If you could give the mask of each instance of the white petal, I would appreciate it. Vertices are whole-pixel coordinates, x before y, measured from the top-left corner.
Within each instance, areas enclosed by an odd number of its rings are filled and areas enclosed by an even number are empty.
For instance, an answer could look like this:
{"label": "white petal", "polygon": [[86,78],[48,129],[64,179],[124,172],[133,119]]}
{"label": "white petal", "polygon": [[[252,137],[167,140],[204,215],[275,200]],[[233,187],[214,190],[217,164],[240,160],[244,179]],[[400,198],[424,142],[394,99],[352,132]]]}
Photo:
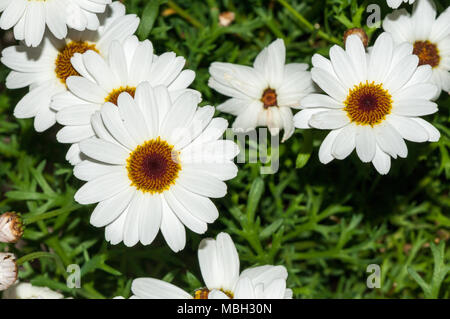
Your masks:
{"label": "white petal", "polygon": [[343,128],[342,130],[336,137],[332,147],[332,155],[336,158],[341,160],[344,159],[352,153],[356,146],[356,125],[350,124]]}
{"label": "white petal", "polygon": [[98,203],[92,214],[90,218],[90,222],[93,226],[98,227],[103,227],[111,223],[123,213],[130,203],[135,191],[131,189],[128,189],[122,192],[121,192],[106,200],[102,201]]}
{"label": "white petal", "polygon": [[96,160],[110,164],[125,165],[130,153],[124,148],[116,144],[100,139],[94,137],[80,142],[80,148],[83,153],[92,158]]}
{"label": "white petal", "polygon": [[377,144],[376,149],[376,151],[375,156],[372,162],[372,163],[376,169],[380,174],[385,175],[389,172],[391,165],[391,160],[389,155],[382,151],[380,147]]}
{"label": "white petal", "polygon": [[190,295],[181,289],[177,287],[172,284],[157,279],[149,278],[138,278],[133,280],[131,288],[132,292],[138,297],[144,299],[193,299]]}
{"label": "white petal", "polygon": [[168,205],[165,200],[162,200],[162,207],[163,211],[161,225],[161,232],[165,239],[169,247],[175,252],[182,250],[185,246],[186,242],[186,234],[184,226],[172,211]]}
{"label": "white petal", "polygon": [[375,155],[376,147],[376,140],[375,136],[371,127],[367,125],[357,125],[356,134],[356,150],[359,157],[363,162],[368,163],[372,161]]}
{"label": "white petal", "polygon": [[107,199],[129,188],[129,184],[130,184],[125,172],[118,172],[116,173],[108,174],[86,183],[79,189],[75,195],[75,200],[79,203],[84,205],[89,204],[96,203]]}
{"label": "white petal", "polygon": [[309,122],[310,126],[320,129],[335,129],[340,128],[350,123],[350,119],[347,115],[345,111],[339,110],[331,110],[313,114]]}

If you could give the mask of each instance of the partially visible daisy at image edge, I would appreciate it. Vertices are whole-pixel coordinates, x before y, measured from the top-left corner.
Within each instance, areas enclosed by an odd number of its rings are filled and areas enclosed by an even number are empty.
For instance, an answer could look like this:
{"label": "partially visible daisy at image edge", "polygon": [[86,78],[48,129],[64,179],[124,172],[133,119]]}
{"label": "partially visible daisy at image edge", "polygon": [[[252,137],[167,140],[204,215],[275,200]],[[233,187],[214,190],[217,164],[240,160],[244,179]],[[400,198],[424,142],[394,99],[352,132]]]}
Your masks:
{"label": "partially visible daisy at image edge", "polygon": [[68,77],[66,83],[68,90],[54,96],[51,106],[53,110],[57,111],[56,121],[64,127],[57,132],[57,142],[72,144],[68,157],[73,158],[71,162],[77,164],[81,159],[78,144],[83,140],[95,135],[91,123],[91,116],[107,102],[117,104],[118,97],[122,92],[126,92],[133,96],[139,83],[148,82],[153,86],[163,85],[167,87],[173,100],[187,90],[195,92],[200,103],[201,97],[199,92],[187,88],[195,78],[195,72],[189,69],[183,70],[186,61],[184,57],[178,56],[173,52],[165,52],[159,56],[154,54],[153,44],[150,40],[139,41],[137,37],[133,35],[124,40],[123,44],[119,41],[113,41],[109,48],[107,59],[92,49],[83,54],[77,54],[72,60],[72,64],[79,74]]}
{"label": "partially visible daisy at image edge", "polygon": [[388,6],[394,9],[396,9],[403,3],[407,3],[412,4],[416,1],[414,0],[387,0],[387,2]]}
{"label": "partially visible daisy at image edge", "polygon": [[[53,126],[56,122],[56,111],[51,108],[51,101],[56,94],[67,91],[66,81],[70,76],[79,75],[72,64],[72,58],[79,59],[78,55],[90,50],[100,53],[103,57],[107,57],[110,45],[114,40],[122,42],[136,31],[140,20],[135,14],[126,14],[125,7],[121,2],[115,0],[101,17],[102,24],[97,31],[69,32],[67,39],[58,40],[50,35],[46,36],[41,46],[37,48],[29,48],[23,45],[12,46],[5,48],[2,52],[1,62],[12,70],[6,78],[6,87],[11,90],[29,86],[29,92],[19,101],[14,110],[14,117],[19,118],[34,118],[34,127],[37,132],[42,132]],[[68,153],[67,159],[73,164],[79,162],[79,150],[72,148]]]}
{"label": "partially visible daisy at image edge", "polygon": [[68,28],[69,27],[79,31],[90,30],[97,30],[100,24],[98,14],[102,14],[105,10],[107,5],[111,3],[111,0],[59,0],[55,1],[29,0],[0,0],[0,12],[2,12],[0,19],[0,29],[7,30],[13,27],[15,40],[24,40],[25,44],[30,47],[36,47],[41,44],[46,28],[58,39],[62,39],[67,36]]}
{"label": "partially visible daisy at image edge", "polygon": [[26,282],[16,282],[16,283],[4,291],[3,290],[2,299],[62,299],[65,297],[61,293],[54,291],[47,287],[34,286],[30,283]]}
{"label": "partially visible daisy at image edge", "polygon": [[[286,287],[287,271],[284,266],[265,265],[246,269],[239,274],[240,262],[236,248],[230,236],[223,232],[218,234],[216,239],[210,238],[203,239],[200,243],[198,251],[198,257],[202,276],[206,286],[198,289],[191,294],[168,282],[152,278],[138,278],[133,280],[131,288],[133,295],[130,299],[292,299],[292,290]],[[122,299],[120,296],[115,299]]]}
{"label": "partially visible daisy at image edge", "polygon": [[440,97],[441,89],[450,94],[450,6],[436,19],[437,14],[435,5],[432,0],[417,0],[414,4],[411,16],[405,9],[397,10],[387,16],[383,22],[383,29],[391,34],[397,45],[406,42],[413,44],[413,53],[419,57],[419,65],[431,65],[433,74],[431,80],[440,88],[435,97],[436,98]]}
{"label": "partially visible daisy at image edge", "polygon": [[436,128],[420,117],[438,112],[437,104],[430,101],[439,89],[429,81],[433,72],[429,65],[418,66],[419,58],[413,54],[413,46],[407,42],[396,46],[390,34],[385,32],[379,36],[369,54],[366,53],[361,39],[355,35],[351,35],[347,38],[345,50],[335,44],[330,50],[330,61],[317,53],[312,57],[312,78],[326,94],[311,94],[302,100],[302,110],[294,118],[295,127],[303,129],[313,128],[331,130],[320,146],[319,159],[324,165],[335,159],[343,160],[352,153],[355,148],[358,156],[365,163],[372,163],[380,174],[387,174],[391,166],[391,158],[407,157],[408,151],[405,140],[416,142],[437,142],[441,135]]}
{"label": "partially visible daisy at image edge", "polygon": [[211,88],[231,98],[219,105],[217,109],[222,112],[234,115],[236,118],[232,126],[234,130],[246,132],[260,126],[268,127],[271,135],[278,135],[284,128],[282,143],[291,137],[294,132],[292,109],[298,109],[301,98],[314,91],[310,73],[306,70],[310,67],[302,63],[294,63],[286,64],[286,48],[282,39],[277,39],[259,53],[254,62],[253,67],[229,63],[215,62],[211,64],[209,71],[211,76],[208,83]]}
{"label": "partially visible daisy at image edge", "polygon": [[87,182],[75,193],[75,200],[82,205],[98,203],[91,216],[90,223],[96,227],[105,227],[105,239],[114,245],[123,241],[126,246],[131,247],[139,242],[145,245],[151,244],[160,230],[170,248],[175,252],[182,250],[186,243],[186,235],[185,226],[195,233],[202,234],[207,231],[207,225],[214,222],[219,216],[218,210],[210,198],[221,198],[227,194],[227,185],[223,182],[237,176],[237,167],[233,161],[239,152],[239,147],[232,141],[221,139],[229,123],[224,118],[214,118],[214,107],[210,106],[198,107],[198,95],[190,91],[183,92],[173,103],[166,86],[158,86],[153,89],[147,81],[137,87],[133,98],[128,92],[121,93],[117,99],[117,105],[107,101],[92,117],[91,122],[96,136],[80,141],[80,149],[87,158],[74,167],[74,175],[79,179]]}

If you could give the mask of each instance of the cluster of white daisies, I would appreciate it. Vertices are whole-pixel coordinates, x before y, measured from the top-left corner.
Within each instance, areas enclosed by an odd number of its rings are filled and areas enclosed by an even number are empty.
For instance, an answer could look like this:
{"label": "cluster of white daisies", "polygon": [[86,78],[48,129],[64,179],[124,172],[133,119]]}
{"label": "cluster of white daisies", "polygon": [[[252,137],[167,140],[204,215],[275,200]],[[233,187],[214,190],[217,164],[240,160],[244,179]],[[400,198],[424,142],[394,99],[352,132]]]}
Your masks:
{"label": "cluster of white daisies", "polygon": [[[0,0],[0,27],[7,29],[14,27],[14,35],[22,44],[3,49],[1,62],[12,70],[7,78],[6,86],[11,89],[29,87],[29,91],[14,108],[16,118],[34,118],[35,131],[45,131],[57,122],[63,126],[57,135],[58,142],[71,144],[66,158],[74,167],[74,176],[86,182],[74,196],[80,204],[97,204],[91,216],[91,225],[105,228],[105,239],[113,244],[123,243],[128,246],[151,244],[160,231],[170,248],[176,253],[186,245],[186,227],[197,234],[205,233],[208,225],[218,218],[219,212],[211,199],[225,196],[227,192],[225,181],[236,177],[237,169],[234,160],[240,150],[234,142],[221,139],[229,124],[224,118],[214,117],[215,108],[211,106],[198,107],[202,95],[189,87],[196,76],[193,70],[183,70],[186,60],[172,52],[156,55],[150,40],[140,41],[133,35],[139,24],[139,18],[125,12],[125,8],[119,1],[94,0],[34,1],[22,0]],[[260,52],[252,67],[218,62],[211,64],[209,86],[230,98],[216,108],[220,111],[236,116],[232,129],[245,132],[266,125],[273,136],[283,133],[282,141],[289,139],[297,128],[331,130],[319,149],[319,159],[323,164],[346,158],[355,150],[361,161],[372,164],[381,175],[389,172],[392,158],[408,156],[405,140],[416,142],[438,141],[440,135],[437,129],[420,117],[439,111],[435,101],[443,91],[450,91],[450,8],[437,17],[433,0],[416,0],[411,15],[405,9],[393,11],[383,22],[384,32],[376,40],[373,47],[366,48],[357,33],[347,36],[344,49],[336,45],[330,49],[328,59],[316,53],[312,58],[313,69],[306,64],[294,63],[286,64],[286,50],[283,40],[278,39]],[[239,274],[239,258],[229,235],[222,233],[215,239],[205,239],[199,246],[199,260],[206,287],[195,292],[193,296],[168,283],[148,278],[135,279],[132,290],[136,298],[292,298],[292,291],[286,288],[287,271],[283,266],[265,266],[249,269]],[[15,283],[16,276],[8,276],[14,268],[14,255],[0,253],[0,290]],[[0,223],[0,235],[11,235],[11,223]],[[389,5],[398,7],[402,1],[388,1]]]}

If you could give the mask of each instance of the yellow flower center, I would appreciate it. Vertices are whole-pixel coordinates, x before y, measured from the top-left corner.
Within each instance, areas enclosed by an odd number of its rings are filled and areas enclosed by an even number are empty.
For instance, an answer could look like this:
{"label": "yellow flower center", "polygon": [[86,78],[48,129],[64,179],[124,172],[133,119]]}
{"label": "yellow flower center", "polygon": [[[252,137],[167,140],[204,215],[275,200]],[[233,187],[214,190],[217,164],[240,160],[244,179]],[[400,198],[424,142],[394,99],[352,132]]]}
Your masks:
{"label": "yellow flower center", "polygon": [[59,78],[62,83],[65,84],[68,77],[73,76],[77,76],[81,75],[72,67],[71,58],[77,53],[82,54],[89,50],[92,50],[98,53],[100,52],[96,48],[95,44],[90,44],[87,42],[81,42],[72,41],[67,44],[60,50],[55,62],[55,71],[57,78]]}
{"label": "yellow flower center", "polygon": [[370,83],[366,82],[367,83],[360,83],[359,85],[355,85],[353,89],[350,89],[346,100],[344,103],[345,107],[344,109],[352,122],[361,125],[369,125],[373,126],[382,122],[391,111],[392,107],[392,98],[388,91],[383,88],[382,84],[375,84],[374,82]]}
{"label": "yellow flower center", "polygon": [[121,87],[117,89],[115,89],[111,92],[109,94],[105,99],[105,102],[110,102],[116,105],[118,105],[118,98],[121,93],[126,92],[128,93],[134,98],[136,90],[136,87],[131,87],[127,86],[125,87]]}
{"label": "yellow flower center", "polygon": [[[208,299],[208,298],[210,291],[210,290],[206,288],[202,288],[197,290],[194,292],[194,299]],[[221,291],[225,294],[231,299],[235,298],[233,293],[229,291],[225,291],[222,289],[219,290]]]}
{"label": "yellow flower center", "polygon": [[440,58],[439,51],[437,45],[427,40],[428,41],[416,41],[414,44],[414,48],[413,53],[419,57],[419,65],[425,65],[427,64],[434,68],[438,66],[439,66],[441,57]]}
{"label": "yellow flower center", "polygon": [[171,185],[175,184],[178,174],[181,169],[178,158],[178,154],[173,148],[173,146],[162,140],[159,138],[148,141],[143,144],[136,147],[127,160],[127,166],[128,176],[131,181],[131,185],[143,192],[147,192],[152,194],[157,193],[161,193],[169,189]]}
{"label": "yellow flower center", "polygon": [[265,110],[266,109],[270,107],[277,106],[277,96],[276,91],[270,88],[267,88],[263,93],[261,100],[263,102]]}

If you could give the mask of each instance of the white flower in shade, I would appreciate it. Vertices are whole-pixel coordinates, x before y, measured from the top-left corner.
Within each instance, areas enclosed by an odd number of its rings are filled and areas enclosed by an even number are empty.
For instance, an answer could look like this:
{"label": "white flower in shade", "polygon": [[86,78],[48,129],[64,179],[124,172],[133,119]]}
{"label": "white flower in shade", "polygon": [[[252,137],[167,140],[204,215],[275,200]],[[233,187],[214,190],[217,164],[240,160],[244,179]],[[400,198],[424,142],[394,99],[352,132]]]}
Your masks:
{"label": "white flower in shade", "polygon": [[437,112],[437,105],[429,100],[436,94],[437,87],[429,81],[432,74],[430,65],[418,66],[419,58],[412,53],[414,47],[408,43],[395,46],[390,34],[384,33],[379,36],[369,54],[366,53],[359,37],[352,35],[347,38],[345,52],[340,46],[333,46],[330,50],[331,61],[317,54],[312,57],[313,68],[311,72],[314,81],[323,89],[326,94],[311,94],[302,100],[302,109],[293,119],[297,128],[314,128],[332,130],[324,140],[319,151],[320,161],[325,164],[335,159],[344,159],[356,148],[357,155],[364,162],[372,162],[379,173],[387,174],[390,169],[390,157],[406,157],[408,152],[405,140],[416,142],[438,141],[441,135],[433,126],[419,117]]}
{"label": "white flower in shade", "polygon": [[396,9],[403,3],[408,3],[409,1],[409,4],[413,4],[415,0],[387,0],[387,3],[389,7]]}
{"label": "white flower in shade", "polygon": [[36,131],[42,132],[56,123],[56,112],[50,109],[51,100],[54,95],[66,91],[66,80],[69,76],[78,75],[71,62],[71,58],[78,53],[83,53],[89,50],[94,50],[107,57],[108,50],[112,41],[117,40],[122,41],[134,33],[139,24],[139,19],[134,15],[125,15],[125,6],[119,2],[114,2],[108,9],[106,13],[101,16],[102,24],[97,31],[70,32],[65,40],[58,40],[50,36],[46,37],[42,44],[39,48],[28,48],[22,45],[9,47],[3,50],[1,62],[12,70],[5,81],[8,89],[15,89],[29,86],[30,90],[19,102],[15,108],[14,115],[18,118],[35,118],[34,125]]}
{"label": "white flower in shade", "polygon": [[160,230],[170,248],[176,252],[184,248],[186,240],[185,226],[197,233],[204,233],[207,229],[207,224],[215,221],[219,215],[217,209],[210,199],[224,197],[228,189],[223,181],[236,177],[237,168],[233,160],[240,150],[234,142],[220,139],[229,124],[222,118],[213,118],[214,108],[209,105],[198,109],[198,94],[186,90],[173,103],[166,87],[161,85],[153,89],[146,81],[136,88],[134,100],[127,91],[118,96],[117,105],[109,102],[105,103],[100,110],[92,116],[92,127],[97,136],[80,142],[80,150],[89,158],[76,165],[74,171],[75,177],[88,182],[75,193],[75,200],[82,204],[98,203],[91,217],[91,224],[97,227],[106,226],[106,239],[113,244],[123,241],[126,246],[132,246],[139,242],[148,246]]}
{"label": "white flower in shade", "polygon": [[67,34],[67,26],[80,31],[87,29],[92,30],[97,30],[100,24],[98,15],[105,11],[107,4],[111,4],[111,0],[52,0],[48,1],[36,0],[0,0],[0,12],[3,12],[0,19],[0,26],[4,31],[14,27],[14,37],[18,40],[24,40],[27,46],[37,47],[41,43],[47,26],[50,32],[58,39],[63,39]]}
{"label": "white flower in shade", "polygon": [[11,286],[16,282],[18,273],[18,269],[15,256],[11,253],[0,253],[0,291],[5,290]]}
{"label": "white flower in shade", "polygon": [[245,270],[239,275],[240,262],[236,248],[230,236],[226,233],[220,233],[215,241],[213,238],[203,239],[199,247],[198,254],[201,272],[206,286],[195,291],[192,296],[183,290],[167,282],[151,278],[138,278],[133,281],[132,286],[133,298],[144,299],[227,299],[231,298],[238,299],[292,299],[292,289],[286,289],[286,280],[288,275],[285,267],[281,266],[273,266],[269,265],[251,268]]}
{"label": "white flower in shade", "polygon": [[47,287],[40,287],[34,286],[29,283],[17,283],[3,292],[2,298],[5,299],[63,299],[64,297],[63,295],[50,289]]}
{"label": "white flower in shade", "polygon": [[[57,133],[57,140],[62,143],[70,143],[74,144],[68,157],[76,157],[75,152],[78,148],[77,144],[81,141],[94,135],[90,120],[92,114],[101,109],[102,105],[107,102],[117,104],[117,98],[123,92],[127,92],[134,97],[136,88],[140,83],[149,82],[152,86],[163,85],[167,86],[172,98],[176,98],[191,84],[195,77],[195,73],[191,70],[182,70],[186,59],[177,56],[172,52],[165,53],[160,56],[154,55],[152,43],[148,40],[141,42],[135,36],[131,36],[125,40],[123,45],[118,41],[114,41],[110,47],[108,60],[92,50],[82,55],[78,55],[71,60],[75,68],[82,76],[73,76],[68,78],[66,82],[69,90],[53,97],[52,107],[58,111],[56,118],[59,123],[65,126]],[[200,93],[197,97],[200,101]]]}
{"label": "white flower in shade", "polygon": [[0,242],[9,243],[15,243],[20,239],[23,234],[23,226],[22,221],[20,217],[17,213],[11,212],[6,212],[0,216]]}
{"label": "white flower in shade", "polygon": [[432,0],[418,0],[414,5],[412,15],[409,14],[405,9],[397,10],[390,14],[384,19],[383,24],[384,30],[390,33],[397,44],[405,42],[412,44],[414,48],[413,53],[419,57],[419,65],[431,65],[433,72],[431,81],[439,87],[435,99],[439,96],[442,90],[450,93],[450,7],[445,10],[437,19],[436,16],[436,9]]}
{"label": "white flower in shade", "polygon": [[292,108],[298,108],[303,97],[313,91],[313,86],[307,64],[294,63],[285,65],[285,46],[283,40],[278,39],[261,51],[256,58],[252,67],[227,63],[215,62],[211,64],[209,71],[211,75],[209,86],[219,92],[232,98],[217,107],[220,111],[237,116],[233,124],[233,129],[240,131],[248,131],[254,129],[258,126],[267,126],[272,135],[278,135],[281,129],[284,129],[283,141],[287,140],[294,132]]}

